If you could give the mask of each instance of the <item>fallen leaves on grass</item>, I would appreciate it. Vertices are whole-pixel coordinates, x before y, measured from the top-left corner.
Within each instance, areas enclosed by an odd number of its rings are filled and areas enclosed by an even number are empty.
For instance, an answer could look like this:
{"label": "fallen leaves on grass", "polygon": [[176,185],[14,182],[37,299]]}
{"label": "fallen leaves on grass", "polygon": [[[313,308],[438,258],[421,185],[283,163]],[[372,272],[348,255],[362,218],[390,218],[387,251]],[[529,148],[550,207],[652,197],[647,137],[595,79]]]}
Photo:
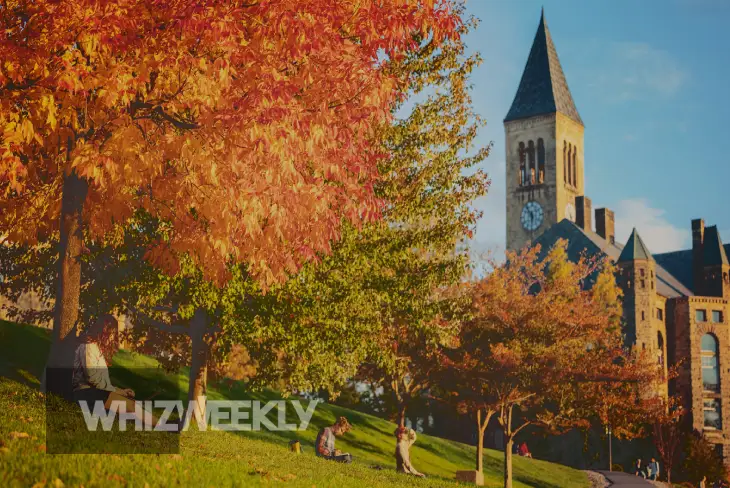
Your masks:
{"label": "fallen leaves on grass", "polygon": [[116,481],[126,485],[127,481],[125,478],[117,474],[113,474],[106,477],[111,481]]}
{"label": "fallen leaves on grass", "polygon": [[20,432],[14,431],[9,433],[9,435],[11,439],[29,438],[29,434],[25,432]]}

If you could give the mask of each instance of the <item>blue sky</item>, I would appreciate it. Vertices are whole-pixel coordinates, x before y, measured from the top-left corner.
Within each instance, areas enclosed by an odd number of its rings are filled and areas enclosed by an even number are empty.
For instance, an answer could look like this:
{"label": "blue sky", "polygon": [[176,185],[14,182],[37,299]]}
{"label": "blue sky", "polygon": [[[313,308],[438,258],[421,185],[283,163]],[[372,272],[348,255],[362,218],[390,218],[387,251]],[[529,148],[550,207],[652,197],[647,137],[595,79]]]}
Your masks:
{"label": "blue sky", "polygon": [[730,123],[730,35],[726,32],[730,17],[730,0],[618,0],[608,1],[552,0],[467,0],[467,10],[482,22],[466,40],[470,49],[479,51],[485,61],[473,75],[473,100],[476,110],[489,124],[480,132],[479,144],[495,143],[492,153],[483,166],[493,180],[490,193],[475,204],[485,213],[478,225],[474,244],[475,250],[503,251],[505,235],[504,117],[512,102],[538,25],[541,6],[545,8],[546,20],[576,104],[585,125],[585,163],[586,193],[595,208],[605,206],[615,211],[617,240],[624,243],[634,225],[653,253],[691,247],[690,220],[703,217],[708,225],[718,225],[726,243],[730,241]]}

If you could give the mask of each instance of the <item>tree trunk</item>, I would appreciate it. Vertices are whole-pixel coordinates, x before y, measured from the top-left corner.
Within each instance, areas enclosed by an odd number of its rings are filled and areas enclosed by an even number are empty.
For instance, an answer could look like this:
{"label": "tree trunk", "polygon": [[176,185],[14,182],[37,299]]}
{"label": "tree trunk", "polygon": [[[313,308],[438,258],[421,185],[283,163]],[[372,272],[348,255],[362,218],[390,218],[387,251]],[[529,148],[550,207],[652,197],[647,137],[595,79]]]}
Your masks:
{"label": "tree trunk", "polygon": [[398,426],[401,427],[405,427],[406,411],[406,406],[404,402],[402,402],[399,408],[398,421]]}
{"label": "tree trunk", "polygon": [[492,412],[483,412],[480,408],[477,412],[477,423],[478,431],[476,461],[476,471],[482,472],[483,468],[483,445],[484,435],[490,419],[492,415]]}
{"label": "tree trunk", "polygon": [[476,471],[481,472],[483,471],[483,435],[480,428],[478,434],[477,444],[476,461]]}
{"label": "tree trunk", "polygon": [[504,460],[504,488],[512,488],[512,451],[514,439],[510,436],[505,435]]}
{"label": "tree trunk", "polygon": [[207,366],[208,346],[203,339],[206,331],[208,319],[205,311],[199,308],[196,311],[190,325],[190,336],[192,344],[192,353],[188,392],[188,408],[193,408],[193,413],[196,417],[199,427],[205,422],[206,414],[207,382]]}
{"label": "tree trunk", "polygon": [[667,483],[668,484],[671,486],[671,469],[666,469],[666,465],[665,464]]}
{"label": "tree trunk", "polygon": [[66,396],[66,390],[70,390],[70,370],[73,365],[73,342],[69,336],[74,329],[78,319],[81,277],[81,265],[80,258],[83,245],[83,225],[82,216],[83,208],[88,192],[88,180],[79,177],[74,170],[70,175],[63,177],[62,198],[60,220],[59,263],[53,325],[53,340],[46,367],[45,386],[46,391]]}
{"label": "tree trunk", "polygon": [[80,257],[83,243],[82,213],[88,190],[88,182],[84,179],[78,177],[75,171],[64,178],[62,193],[62,203],[60,221],[59,270],[53,322],[54,342],[64,339],[77,323],[80,293],[81,269]]}

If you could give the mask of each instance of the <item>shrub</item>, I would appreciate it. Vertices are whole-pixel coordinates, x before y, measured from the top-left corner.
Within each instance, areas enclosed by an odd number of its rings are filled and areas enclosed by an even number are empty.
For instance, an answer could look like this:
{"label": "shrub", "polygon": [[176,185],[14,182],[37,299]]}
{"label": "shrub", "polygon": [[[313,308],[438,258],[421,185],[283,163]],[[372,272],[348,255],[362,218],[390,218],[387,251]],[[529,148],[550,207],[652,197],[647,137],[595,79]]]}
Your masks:
{"label": "shrub", "polygon": [[721,459],[716,452],[714,446],[698,433],[696,433],[688,437],[685,451],[686,456],[683,467],[685,477],[690,481],[696,483],[702,480],[703,476],[706,476],[708,485],[714,482],[726,479],[728,473]]}

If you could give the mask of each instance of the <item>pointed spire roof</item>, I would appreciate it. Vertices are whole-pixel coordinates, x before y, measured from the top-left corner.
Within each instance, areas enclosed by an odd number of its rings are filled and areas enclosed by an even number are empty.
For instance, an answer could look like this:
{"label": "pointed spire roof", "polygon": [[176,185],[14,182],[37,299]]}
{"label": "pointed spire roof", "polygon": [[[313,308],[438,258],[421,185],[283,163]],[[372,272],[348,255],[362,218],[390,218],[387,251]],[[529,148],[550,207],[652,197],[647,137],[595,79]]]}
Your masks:
{"label": "pointed spire roof", "polygon": [[652,256],[635,228],[634,228],[628,240],[619,257],[617,262],[628,262],[641,259],[642,260],[653,260]]}
{"label": "pointed spire roof", "polygon": [[716,225],[706,227],[704,236],[703,251],[703,260],[705,266],[716,265],[728,265],[729,263]]}
{"label": "pointed spire roof", "polygon": [[583,125],[568,87],[558,56],[545,20],[543,9],[539,25],[517,92],[511,107],[504,121],[508,121],[557,112],[564,114],[579,124]]}

